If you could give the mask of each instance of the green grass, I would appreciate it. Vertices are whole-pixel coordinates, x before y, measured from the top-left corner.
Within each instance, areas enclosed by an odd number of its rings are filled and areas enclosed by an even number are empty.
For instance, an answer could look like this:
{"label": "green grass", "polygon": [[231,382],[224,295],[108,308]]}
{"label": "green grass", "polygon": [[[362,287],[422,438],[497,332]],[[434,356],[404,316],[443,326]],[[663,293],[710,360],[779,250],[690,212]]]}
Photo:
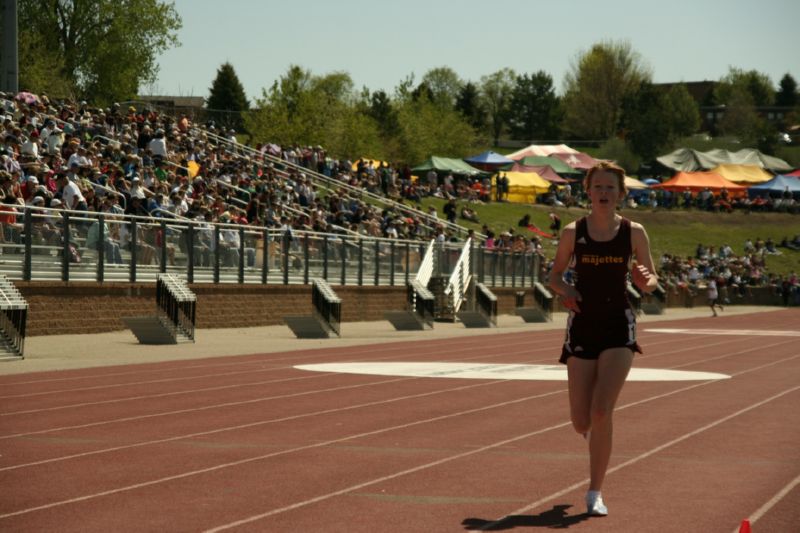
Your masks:
{"label": "green grass", "polygon": [[[770,236],[777,244],[785,236],[791,238],[800,232],[800,215],[773,213],[714,213],[692,210],[672,210],[626,209],[621,212],[624,216],[644,225],[650,237],[652,253],[655,261],[664,253],[682,256],[693,256],[698,243],[712,245],[717,249],[724,244],[729,244],[736,254],[742,254],[744,241],[748,238],[754,241],[759,237],[765,240]],[[517,223],[526,213],[531,215],[531,222],[544,231],[548,231],[550,210],[554,210],[561,218],[563,227],[570,222],[586,214],[587,210],[576,208],[550,208],[546,206],[502,203],[492,203],[484,205],[473,205],[482,224],[475,224],[459,218],[458,223],[480,232],[484,223],[496,233],[512,228],[529,236],[535,235],[526,229],[517,227]],[[800,270],[800,252],[780,248],[783,254],[779,256],[767,256],[767,265],[769,272],[781,274]],[[441,218],[444,201],[436,198],[425,198],[422,203],[424,210],[429,205],[435,205]],[[543,244],[547,257],[552,258],[557,244],[545,238]]]}

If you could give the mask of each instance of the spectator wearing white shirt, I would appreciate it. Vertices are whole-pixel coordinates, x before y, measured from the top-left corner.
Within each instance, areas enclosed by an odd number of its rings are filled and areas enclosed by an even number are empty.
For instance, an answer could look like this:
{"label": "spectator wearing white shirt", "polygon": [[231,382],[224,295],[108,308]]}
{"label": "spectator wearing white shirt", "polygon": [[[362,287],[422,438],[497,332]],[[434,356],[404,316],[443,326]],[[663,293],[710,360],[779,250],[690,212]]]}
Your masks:
{"label": "spectator wearing white shirt", "polygon": [[81,192],[79,186],[74,182],[69,180],[66,174],[60,174],[58,178],[57,183],[61,191],[62,199],[62,203],[65,209],[69,210],[88,211],[87,201]]}
{"label": "spectator wearing white shirt", "polygon": [[155,137],[148,143],[147,147],[152,154],[153,158],[159,157],[166,160],[168,154],[166,141],[164,131],[161,129],[157,129],[155,135]]}

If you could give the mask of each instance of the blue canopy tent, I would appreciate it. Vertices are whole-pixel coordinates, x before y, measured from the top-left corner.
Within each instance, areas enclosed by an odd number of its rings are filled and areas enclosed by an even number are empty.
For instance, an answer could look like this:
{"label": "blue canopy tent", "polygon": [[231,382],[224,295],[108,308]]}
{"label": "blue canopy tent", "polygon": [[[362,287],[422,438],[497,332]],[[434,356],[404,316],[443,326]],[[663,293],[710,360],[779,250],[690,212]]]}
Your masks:
{"label": "blue canopy tent", "polygon": [[782,194],[787,190],[792,193],[793,197],[800,198],[800,179],[794,177],[782,175],[776,175],[772,180],[748,187],[748,193],[751,198],[764,195],[777,196]]}
{"label": "blue canopy tent", "polygon": [[492,171],[497,170],[507,165],[512,165],[515,161],[493,151],[486,151],[477,155],[464,158],[464,161],[475,167],[483,170]]}

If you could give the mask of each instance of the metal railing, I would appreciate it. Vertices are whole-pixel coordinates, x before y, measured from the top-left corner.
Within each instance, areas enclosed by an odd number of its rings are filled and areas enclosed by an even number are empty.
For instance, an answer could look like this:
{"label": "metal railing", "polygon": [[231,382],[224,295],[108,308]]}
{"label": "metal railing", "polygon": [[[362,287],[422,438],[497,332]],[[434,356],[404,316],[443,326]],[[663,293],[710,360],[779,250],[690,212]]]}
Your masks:
{"label": "metal railing", "polygon": [[414,280],[424,287],[426,288],[432,276],[434,268],[435,250],[434,251],[435,240],[430,240],[416,275],[415,275]]}
{"label": "metal railing", "polygon": [[[11,279],[34,280],[155,282],[159,273],[178,274],[191,283],[309,284],[312,278],[322,278],[335,285],[407,285],[421,273],[430,271],[434,252],[443,250],[446,257],[458,255],[464,244],[447,242],[432,248],[429,242],[375,238],[349,233],[320,233],[294,230],[290,241],[280,229],[232,224],[209,224],[172,215],[168,211],[160,218],[19,206],[15,222],[0,226],[4,240],[0,245],[0,272]],[[534,254],[515,254],[515,261],[504,261],[505,253],[475,247],[478,281],[492,287],[530,287],[536,279],[538,260]]]}
{"label": "metal railing", "polygon": [[449,298],[452,313],[454,314],[458,312],[461,306],[467,298],[467,292],[471,278],[470,260],[472,243],[471,239],[467,239],[463,246],[459,257],[448,280],[447,284],[444,290],[445,296]]}
{"label": "metal railing", "polygon": [[385,197],[319,173],[314,170],[277,157],[265,152],[260,152],[250,147],[200,128],[194,128],[215,143],[228,146],[232,155],[248,154],[258,159],[301,172],[312,178],[317,184],[328,190],[338,190],[343,189],[357,196],[368,198],[381,205],[390,207],[402,213],[417,217],[422,221],[429,224],[422,224],[429,229],[439,224],[460,236],[466,236],[467,228],[436,217]]}

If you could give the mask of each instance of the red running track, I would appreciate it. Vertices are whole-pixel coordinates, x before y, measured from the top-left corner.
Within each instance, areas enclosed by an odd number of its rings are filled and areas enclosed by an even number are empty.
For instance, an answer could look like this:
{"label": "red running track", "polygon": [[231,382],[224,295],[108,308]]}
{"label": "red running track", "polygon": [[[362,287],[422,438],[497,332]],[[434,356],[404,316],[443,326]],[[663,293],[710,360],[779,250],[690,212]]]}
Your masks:
{"label": "red running track", "polygon": [[[754,532],[797,532],[800,517],[800,337],[791,335],[800,323],[798,309],[732,317],[640,324],[640,339],[646,354],[636,356],[635,366],[725,373],[731,380],[626,383],[615,416],[615,448],[604,491],[609,517],[587,518],[582,504],[588,475],[586,443],[570,427],[565,382],[418,378],[307,372],[292,368],[300,364],[365,361],[520,363],[554,364],[562,338],[562,331],[486,335],[456,339],[424,341],[7,376],[0,379],[0,531],[172,531],[435,532],[559,528],[581,531],[733,532],[748,517]],[[770,336],[695,333],[707,328],[776,331]],[[648,332],[658,327],[693,330],[681,333]]]}

